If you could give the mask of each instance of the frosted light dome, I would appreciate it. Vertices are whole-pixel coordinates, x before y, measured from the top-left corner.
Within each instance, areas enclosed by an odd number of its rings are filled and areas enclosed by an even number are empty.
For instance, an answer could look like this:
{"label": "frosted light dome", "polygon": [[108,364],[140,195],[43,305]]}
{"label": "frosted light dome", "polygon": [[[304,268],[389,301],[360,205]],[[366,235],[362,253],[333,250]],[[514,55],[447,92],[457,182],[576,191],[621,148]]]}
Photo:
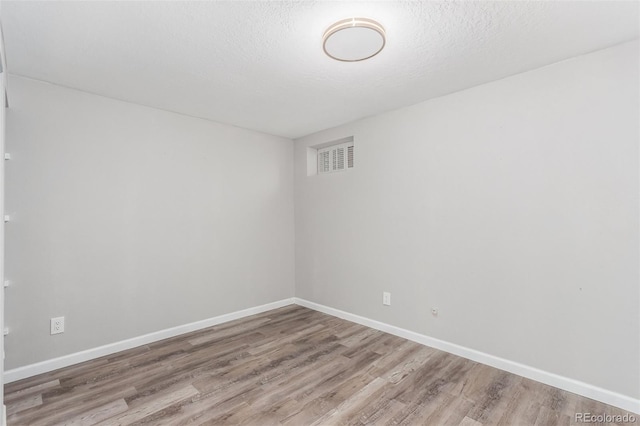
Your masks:
{"label": "frosted light dome", "polygon": [[361,61],[372,57],[376,55],[384,48],[386,40],[384,28],[377,22],[373,20],[365,18],[349,18],[337,22],[326,30],[323,36],[323,49],[328,56],[339,61],[352,62]]}

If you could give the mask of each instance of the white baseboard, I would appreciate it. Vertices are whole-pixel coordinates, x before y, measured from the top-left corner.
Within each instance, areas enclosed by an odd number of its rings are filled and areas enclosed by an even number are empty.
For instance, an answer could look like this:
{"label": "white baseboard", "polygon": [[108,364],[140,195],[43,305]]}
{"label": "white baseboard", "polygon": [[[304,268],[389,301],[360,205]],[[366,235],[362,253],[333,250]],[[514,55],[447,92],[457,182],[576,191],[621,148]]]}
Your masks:
{"label": "white baseboard", "polygon": [[626,410],[640,415],[640,400],[579,381],[542,370],[445,341],[414,332],[364,317],[298,298],[294,298],[294,303],[299,305],[391,334],[434,348],[524,377]]}
{"label": "white baseboard", "polygon": [[191,323],[154,332],[140,336],[75,353],[9,370],[4,372],[4,383],[8,383],[51,371],[111,354],[183,334],[263,312],[293,304],[293,297],[274,302],[234,312]]}

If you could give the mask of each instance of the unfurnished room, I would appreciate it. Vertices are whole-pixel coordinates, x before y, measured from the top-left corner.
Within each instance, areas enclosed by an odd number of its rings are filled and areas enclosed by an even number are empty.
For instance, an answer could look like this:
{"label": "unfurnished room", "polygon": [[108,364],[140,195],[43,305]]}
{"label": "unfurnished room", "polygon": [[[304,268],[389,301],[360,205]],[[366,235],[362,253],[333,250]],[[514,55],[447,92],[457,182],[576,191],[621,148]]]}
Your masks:
{"label": "unfurnished room", "polygon": [[16,1],[0,0],[0,78],[4,107],[0,111],[0,206],[5,220],[0,230],[0,327],[5,335],[0,341],[0,422],[10,426],[91,425],[398,425],[465,426],[640,425],[640,1]]}

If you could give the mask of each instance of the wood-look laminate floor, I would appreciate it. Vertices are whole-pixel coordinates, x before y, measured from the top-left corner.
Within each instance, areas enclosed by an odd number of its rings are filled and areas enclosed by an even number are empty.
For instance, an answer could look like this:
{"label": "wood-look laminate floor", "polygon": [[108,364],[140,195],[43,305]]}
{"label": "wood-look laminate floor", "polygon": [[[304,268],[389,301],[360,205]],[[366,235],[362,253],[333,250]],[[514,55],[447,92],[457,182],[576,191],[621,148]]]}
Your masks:
{"label": "wood-look laminate floor", "polygon": [[293,305],[126,351],[6,385],[5,394],[9,425],[117,425],[134,424],[159,425],[202,424],[291,425],[385,424],[478,426],[483,425],[573,425],[575,413],[626,414],[622,410],[391,335],[301,307]]}

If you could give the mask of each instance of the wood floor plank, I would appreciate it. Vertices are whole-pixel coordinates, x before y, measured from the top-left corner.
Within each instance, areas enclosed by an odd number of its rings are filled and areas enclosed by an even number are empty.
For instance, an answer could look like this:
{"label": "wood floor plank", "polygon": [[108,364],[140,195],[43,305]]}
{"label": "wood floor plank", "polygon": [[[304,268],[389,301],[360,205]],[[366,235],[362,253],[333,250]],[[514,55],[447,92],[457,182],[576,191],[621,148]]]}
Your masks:
{"label": "wood floor plank", "polygon": [[279,337],[271,335],[265,336],[261,341],[257,341],[248,351],[251,355],[269,356],[285,344],[288,344],[305,336],[309,336],[318,332],[325,332],[329,329],[321,324],[316,324],[318,325],[309,326],[295,332],[289,333],[287,336]]}
{"label": "wood floor plank", "polygon": [[204,333],[195,338],[188,340],[189,344],[194,346],[210,342],[220,341],[226,338],[236,336],[241,333],[250,332],[256,327],[271,322],[270,318],[262,318],[258,320],[250,322],[247,324],[238,324],[234,327],[230,327],[214,333]]}
{"label": "wood floor plank", "polygon": [[475,401],[476,403],[468,414],[469,417],[483,424],[496,424],[499,420],[507,406],[512,395],[511,390],[519,382],[521,378],[510,373],[498,370],[493,376],[493,379],[481,397]]}
{"label": "wood floor plank", "polygon": [[8,416],[24,411],[37,406],[41,406],[43,402],[41,394],[37,394],[14,400],[14,402],[7,404],[6,408]]}
{"label": "wood floor plank", "polygon": [[572,425],[576,412],[625,415],[625,411],[370,328],[298,306],[288,306],[153,343],[5,385],[5,398],[10,426],[88,425],[92,424],[172,426],[192,424],[268,426],[273,425],[387,425],[482,426]]}
{"label": "wood floor plank", "polygon": [[[384,410],[379,410],[374,413],[367,418],[361,420],[361,424],[376,425],[380,425],[393,424],[392,419],[401,411],[407,406],[399,401],[394,400],[390,400],[387,406],[384,407]],[[424,424],[438,424],[436,423],[421,423]]]}
{"label": "wood floor plank", "polygon": [[[451,418],[453,413],[460,411],[460,405],[465,402],[461,399],[446,393],[441,393],[437,402],[433,399],[434,403],[431,407],[425,404],[424,408],[421,407],[414,411],[416,421],[426,424],[441,425],[445,425]],[[460,422],[464,416],[466,416],[467,409],[458,419],[456,424]]]}
{"label": "wood floor plank", "polygon": [[85,397],[81,395],[75,395],[69,402],[54,404],[43,404],[32,409],[21,412],[7,419],[9,424],[36,426],[47,426],[58,423],[63,423],[67,420],[75,417],[80,414],[93,409],[102,405],[107,401],[120,399],[135,394],[136,390],[132,387],[123,388],[119,386],[108,390],[105,394],[100,394],[99,398],[94,395],[89,397]]}
{"label": "wood floor plank", "polygon": [[296,393],[313,388],[338,369],[343,369],[348,360],[332,356],[320,360],[315,362],[313,370],[311,375],[308,369],[298,368],[299,371],[295,374],[288,374],[279,380],[272,380],[270,383],[262,385],[265,391],[260,397],[249,402],[253,407],[271,406],[284,400],[288,400],[295,397]]}
{"label": "wood floor plank", "polygon": [[60,387],[60,379],[56,379],[41,384],[18,390],[12,393],[7,395],[4,400],[5,404],[9,404],[13,401],[18,399],[25,398],[28,396],[48,390]]}
{"label": "wood floor plank", "polygon": [[354,416],[362,407],[366,405],[372,395],[388,383],[383,379],[378,377],[370,381],[363,387],[342,403],[336,408],[332,410],[311,424],[314,426],[329,424],[336,425],[343,424],[347,424],[348,420]]}
{"label": "wood floor plank", "polygon": [[513,391],[512,398],[500,414],[500,418],[498,419],[497,426],[510,426],[521,422],[524,424],[535,424],[540,408],[540,404],[536,403],[532,404],[530,389],[526,388],[521,382]]}
{"label": "wood floor plank", "polygon": [[[443,416],[447,419],[444,422],[440,423],[444,426],[458,426],[462,422],[466,415],[474,405],[473,401],[471,401],[463,397],[457,396],[455,400],[454,404],[447,409],[447,413]],[[516,426],[517,424],[516,422],[511,426]]]}
{"label": "wood floor plank", "polygon": [[166,425],[171,425],[202,424],[210,421],[213,419],[223,419],[229,417],[239,407],[247,405],[245,400],[263,392],[261,388],[256,386],[252,381],[245,381],[247,382],[234,383],[222,390],[217,389],[206,393],[202,392],[188,401],[183,401],[179,404],[175,404],[171,407],[146,418],[146,422],[155,426]]}
{"label": "wood floor plank", "polygon": [[338,389],[352,377],[361,376],[372,377],[367,374],[365,369],[368,364],[380,358],[380,354],[364,350],[351,358],[337,358],[334,370],[325,376],[322,381],[315,383],[313,387],[301,388],[290,396],[301,402],[307,401],[328,392],[336,393],[336,389]]}
{"label": "wood floor plank", "polygon": [[[435,417],[437,411],[439,407],[446,407],[449,403],[452,397],[445,392],[437,392],[429,395],[429,397],[422,400],[417,399],[409,404],[405,404],[405,408],[402,410],[395,416],[393,418],[396,422],[401,419],[398,424],[404,426],[408,426],[418,424],[429,418]],[[427,423],[430,424],[438,424],[436,423]],[[400,417],[404,414],[404,418]]]}
{"label": "wood floor plank", "polygon": [[[55,407],[57,403],[61,402],[66,403],[78,403],[84,400],[90,399],[95,396],[107,397],[112,393],[119,393],[124,389],[134,387],[134,385],[149,375],[161,375],[166,373],[166,367],[161,364],[151,364],[137,369],[127,370],[120,375],[103,380],[90,381],[86,382],[84,381],[74,386],[64,386],[60,389],[51,390],[43,393],[43,399],[47,407]],[[112,397],[110,400],[117,399]]]}
{"label": "wood floor plank", "polygon": [[468,417],[464,417],[464,418],[459,424],[459,426],[483,426],[483,424],[479,422]]}
{"label": "wood floor plank", "polygon": [[273,404],[260,407],[252,406],[252,414],[248,416],[240,422],[240,425],[247,426],[259,425],[264,426],[280,426],[283,419],[288,417],[295,413],[300,411],[300,403],[291,399],[285,399]]}
{"label": "wood floor plank", "polygon": [[129,425],[150,415],[170,405],[192,397],[198,394],[198,390],[191,385],[171,392],[158,395],[151,398],[144,404],[139,404],[136,406],[130,407],[124,412],[115,416],[108,418],[96,424],[100,425]]}
{"label": "wood floor plank", "polygon": [[50,372],[20,380],[12,383],[5,384],[5,396],[27,388],[36,386],[54,380],[62,380],[66,377],[72,377],[78,373],[86,370],[95,368],[99,365],[104,365],[108,364],[109,360],[105,357],[88,362],[77,364]]}
{"label": "wood floor plank", "polygon": [[300,404],[304,403],[295,414],[282,419],[283,424],[292,426],[312,424],[335,409],[352,395],[365,386],[373,379],[369,376],[365,375],[354,375],[344,381],[340,381],[328,390],[326,390],[317,396],[314,395],[306,399],[296,399]]}
{"label": "wood floor plank", "polygon": [[129,408],[124,399],[119,399],[117,400],[95,408],[86,412],[84,412],[72,418],[66,419],[56,425],[57,426],[90,426],[117,415],[125,412]]}
{"label": "wood floor plank", "polygon": [[[381,377],[385,378],[388,382],[395,384],[399,383],[408,377],[430,360],[433,355],[437,353],[430,348],[416,346],[417,350],[409,359],[403,359],[395,365],[389,365],[388,363],[386,371],[382,372]],[[444,353],[440,353],[440,356],[444,357]]]}

